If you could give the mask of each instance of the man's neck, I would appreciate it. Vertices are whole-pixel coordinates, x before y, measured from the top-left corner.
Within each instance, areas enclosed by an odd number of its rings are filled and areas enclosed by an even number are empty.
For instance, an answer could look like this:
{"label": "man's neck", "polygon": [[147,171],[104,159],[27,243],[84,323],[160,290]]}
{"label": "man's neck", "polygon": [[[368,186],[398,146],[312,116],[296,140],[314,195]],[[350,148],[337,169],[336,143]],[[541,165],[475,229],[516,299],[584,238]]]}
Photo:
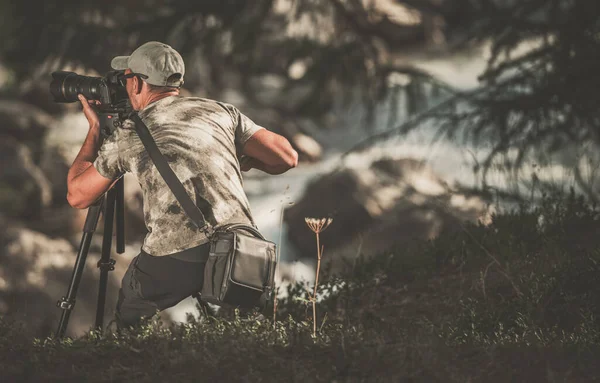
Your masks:
{"label": "man's neck", "polygon": [[160,93],[150,94],[145,102],[140,106],[140,110],[144,109],[145,108],[152,103],[167,97],[179,95],[179,90],[175,90],[173,91],[166,92]]}

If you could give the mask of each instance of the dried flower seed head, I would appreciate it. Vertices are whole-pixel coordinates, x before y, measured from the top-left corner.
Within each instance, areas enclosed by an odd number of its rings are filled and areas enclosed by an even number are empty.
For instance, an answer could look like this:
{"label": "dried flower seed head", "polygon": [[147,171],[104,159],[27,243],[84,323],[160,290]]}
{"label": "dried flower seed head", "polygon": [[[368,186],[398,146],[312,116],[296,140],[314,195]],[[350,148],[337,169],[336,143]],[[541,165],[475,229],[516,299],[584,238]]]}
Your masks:
{"label": "dried flower seed head", "polygon": [[305,218],[305,221],[310,229],[317,234],[323,231],[332,223],[333,219],[331,218]]}

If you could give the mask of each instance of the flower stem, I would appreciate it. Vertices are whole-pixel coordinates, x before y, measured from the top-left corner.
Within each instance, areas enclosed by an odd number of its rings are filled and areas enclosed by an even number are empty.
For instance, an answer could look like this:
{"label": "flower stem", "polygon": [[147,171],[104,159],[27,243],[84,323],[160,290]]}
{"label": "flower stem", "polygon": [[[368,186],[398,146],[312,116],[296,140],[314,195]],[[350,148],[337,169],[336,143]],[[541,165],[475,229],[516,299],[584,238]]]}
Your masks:
{"label": "flower stem", "polygon": [[314,290],[312,303],[313,305],[313,335],[316,336],[316,325],[317,321],[316,312],[316,304],[317,290],[320,270],[321,258],[321,251],[319,234],[317,231],[316,235],[317,245],[317,254],[318,258],[316,274]]}
{"label": "flower stem", "polygon": [[[277,277],[277,273],[279,266],[280,257],[282,244],[283,220],[284,213],[285,207],[281,206],[280,218],[279,235],[279,246],[277,247],[276,260],[276,268],[275,277]],[[275,330],[276,326],[277,302],[278,301],[277,294],[278,288],[275,281],[274,286],[273,317],[273,327]]]}

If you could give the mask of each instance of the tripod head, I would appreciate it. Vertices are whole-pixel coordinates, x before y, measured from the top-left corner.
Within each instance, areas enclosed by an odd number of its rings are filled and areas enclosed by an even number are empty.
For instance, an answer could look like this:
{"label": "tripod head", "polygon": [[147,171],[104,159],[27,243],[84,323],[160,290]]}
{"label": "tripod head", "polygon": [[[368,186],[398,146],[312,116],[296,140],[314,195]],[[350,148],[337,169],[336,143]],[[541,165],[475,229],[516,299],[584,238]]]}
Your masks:
{"label": "tripod head", "polygon": [[121,127],[123,123],[133,111],[129,100],[125,100],[117,105],[100,105],[97,109],[98,116],[100,120],[101,133],[103,139],[111,135],[116,129]]}

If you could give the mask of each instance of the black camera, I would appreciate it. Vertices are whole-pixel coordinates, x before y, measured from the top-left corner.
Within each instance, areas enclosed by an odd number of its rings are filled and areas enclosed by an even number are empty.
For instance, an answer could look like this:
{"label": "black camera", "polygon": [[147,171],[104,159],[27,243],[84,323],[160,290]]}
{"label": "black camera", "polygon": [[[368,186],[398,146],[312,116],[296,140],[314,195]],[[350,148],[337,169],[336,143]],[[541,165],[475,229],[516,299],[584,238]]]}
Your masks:
{"label": "black camera", "polygon": [[128,98],[123,81],[123,71],[109,71],[105,77],[95,77],[79,75],[73,72],[61,71],[51,73],[53,79],[50,85],[50,91],[53,96],[55,102],[65,103],[78,101],[78,95],[82,94],[89,100],[96,100],[100,101],[102,105],[116,107],[127,102]]}
{"label": "black camera", "polygon": [[79,75],[77,73],[65,71],[52,72],[52,80],[50,84],[50,92],[53,96],[55,102],[64,103],[77,102],[79,93],[83,95],[89,100],[96,100],[101,102],[97,109],[101,122],[104,122],[102,129],[105,134],[110,134],[131,111],[131,107],[127,93],[125,88],[124,71],[110,71],[103,77],[95,77]]}

